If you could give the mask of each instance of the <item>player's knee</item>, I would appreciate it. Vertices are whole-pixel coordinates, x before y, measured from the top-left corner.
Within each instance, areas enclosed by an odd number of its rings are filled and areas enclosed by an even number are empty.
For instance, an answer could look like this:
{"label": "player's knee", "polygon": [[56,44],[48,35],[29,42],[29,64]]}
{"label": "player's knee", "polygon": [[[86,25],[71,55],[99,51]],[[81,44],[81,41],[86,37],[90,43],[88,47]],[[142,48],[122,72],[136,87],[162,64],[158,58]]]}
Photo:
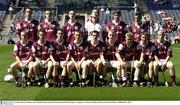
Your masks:
{"label": "player's knee", "polygon": [[170,69],[174,67],[173,63],[172,62],[168,62],[167,67],[167,68],[171,68]]}

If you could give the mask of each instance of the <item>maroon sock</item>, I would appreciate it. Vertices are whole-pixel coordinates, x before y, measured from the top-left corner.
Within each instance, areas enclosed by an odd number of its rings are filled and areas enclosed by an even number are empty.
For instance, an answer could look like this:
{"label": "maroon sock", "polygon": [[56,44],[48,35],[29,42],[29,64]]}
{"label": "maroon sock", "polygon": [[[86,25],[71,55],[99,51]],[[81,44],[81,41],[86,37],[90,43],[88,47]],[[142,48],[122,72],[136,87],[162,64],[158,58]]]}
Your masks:
{"label": "maroon sock", "polygon": [[58,76],[53,76],[53,79],[56,84],[58,81]]}
{"label": "maroon sock", "polygon": [[158,82],[158,75],[155,75],[154,77],[154,81],[157,82]]}
{"label": "maroon sock", "polygon": [[175,80],[175,75],[171,75],[173,76],[170,76],[171,80],[171,82],[175,82],[173,83],[177,82]]}
{"label": "maroon sock", "polygon": [[60,76],[59,80],[59,84],[61,82],[64,82],[65,78],[65,76]]}

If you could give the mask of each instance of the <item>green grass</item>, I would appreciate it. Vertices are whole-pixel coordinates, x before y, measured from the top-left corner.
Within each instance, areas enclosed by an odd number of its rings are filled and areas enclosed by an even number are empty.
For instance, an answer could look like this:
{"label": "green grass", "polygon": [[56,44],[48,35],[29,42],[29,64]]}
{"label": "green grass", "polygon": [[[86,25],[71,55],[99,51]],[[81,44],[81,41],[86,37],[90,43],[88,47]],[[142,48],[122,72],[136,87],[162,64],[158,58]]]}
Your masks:
{"label": "green grass", "polygon": [[[7,67],[14,61],[14,57],[12,55],[13,46],[7,45],[0,45],[0,100],[150,100],[148,101],[155,100],[180,100],[180,86],[174,87],[164,87],[166,86],[154,87],[150,88],[146,87],[141,88],[141,87],[136,88],[130,87],[121,88],[101,87],[95,87],[97,88],[91,87],[81,88],[77,87],[69,88],[49,88],[47,89],[43,87],[38,87],[22,88],[18,88],[12,83],[7,83],[2,81],[7,72]],[[180,45],[173,45],[173,58],[172,60],[175,66],[176,70],[176,78],[179,83],[180,81],[180,71],[178,70],[180,67],[179,63],[180,61]],[[167,69],[166,74],[166,78],[169,78],[168,71]],[[160,75],[160,81],[163,81],[161,72]]]}

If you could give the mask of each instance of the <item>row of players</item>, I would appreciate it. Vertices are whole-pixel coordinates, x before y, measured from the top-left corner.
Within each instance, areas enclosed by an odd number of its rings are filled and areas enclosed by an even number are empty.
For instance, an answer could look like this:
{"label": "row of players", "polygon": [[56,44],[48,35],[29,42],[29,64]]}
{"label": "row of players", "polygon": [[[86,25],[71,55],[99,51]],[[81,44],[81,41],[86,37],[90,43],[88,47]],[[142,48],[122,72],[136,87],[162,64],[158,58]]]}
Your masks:
{"label": "row of players", "polygon": [[123,80],[119,83],[122,86],[127,86],[127,80],[128,82],[127,73],[127,68],[134,68],[134,72],[130,71],[133,73],[132,84],[134,86],[138,86],[140,82],[145,82],[143,81],[145,71],[144,67],[147,68],[148,78],[147,82],[149,86],[153,85],[158,86],[158,68],[160,67],[163,71],[167,68],[169,69],[172,86],[176,86],[175,75],[175,70],[173,64],[170,60],[172,56],[172,51],[170,43],[164,40],[164,34],[163,30],[157,31],[158,38],[156,42],[152,43],[149,39],[149,34],[145,32],[140,32],[140,42],[138,43],[133,40],[133,33],[129,32],[125,34],[125,39],[122,43],[118,43],[115,39],[115,32],[110,30],[108,33],[106,41],[103,43],[98,39],[99,35],[99,31],[92,31],[92,37],[90,41],[83,41],[83,32],[76,30],[74,34],[74,42],[69,43],[64,40],[64,32],[62,29],[58,29],[56,35],[57,39],[50,43],[44,38],[46,33],[44,30],[40,29],[37,34],[39,38],[37,42],[32,43],[32,42],[28,40],[28,36],[27,32],[23,31],[20,34],[21,40],[16,43],[14,47],[14,55],[16,60],[10,67],[11,72],[15,78],[17,86],[18,84],[19,86],[17,73],[17,69],[22,68],[28,68],[27,78],[27,85],[31,86],[31,79],[33,75],[40,86],[42,84],[41,67],[47,71],[42,74],[46,76],[46,82],[45,86],[48,87],[49,86],[48,81],[52,75],[54,82],[54,86],[65,86],[66,82],[64,82],[68,79],[70,85],[73,84],[72,77],[72,71],[78,72],[78,74],[82,74],[81,81],[82,85],[88,85],[89,82],[92,83],[92,77],[94,72],[99,79],[100,83],[104,83],[107,79],[107,72],[112,72],[112,68],[116,68],[117,70],[115,78],[120,78]]}
{"label": "row of players", "polygon": [[41,29],[44,29],[46,32],[45,39],[50,42],[54,41],[56,39],[56,35],[55,35],[58,28],[58,27],[62,26],[64,31],[64,38],[67,42],[71,43],[74,39],[74,33],[76,30],[80,30],[83,31],[84,39],[89,40],[87,41],[91,40],[91,32],[95,30],[99,32],[99,37],[98,39],[103,42],[104,42],[107,36],[107,32],[110,30],[114,30],[114,31],[116,35],[116,41],[121,42],[123,42],[125,40],[125,36],[123,35],[129,31],[130,31],[134,34],[133,35],[135,41],[139,41],[140,39],[140,32],[149,30],[148,29],[148,25],[147,24],[143,24],[142,20],[141,15],[137,15],[133,18],[135,18],[135,22],[133,24],[129,25],[128,25],[120,19],[121,17],[121,13],[119,10],[115,10],[113,13],[113,19],[112,21],[104,22],[103,21],[100,17],[99,11],[97,9],[93,9],[91,14],[89,18],[88,16],[87,18],[84,25],[80,24],[76,19],[76,15],[74,11],[69,11],[68,18],[69,16],[69,20],[62,25],[58,24],[58,22],[54,21],[52,15],[53,17],[53,14],[51,10],[46,10],[45,13],[45,19],[39,23],[37,20],[33,19],[32,18],[32,9],[30,8],[26,8],[24,12],[25,19],[17,19],[16,22],[16,32],[19,36],[22,30],[28,32],[28,39],[33,42],[37,41],[38,40],[37,31]]}

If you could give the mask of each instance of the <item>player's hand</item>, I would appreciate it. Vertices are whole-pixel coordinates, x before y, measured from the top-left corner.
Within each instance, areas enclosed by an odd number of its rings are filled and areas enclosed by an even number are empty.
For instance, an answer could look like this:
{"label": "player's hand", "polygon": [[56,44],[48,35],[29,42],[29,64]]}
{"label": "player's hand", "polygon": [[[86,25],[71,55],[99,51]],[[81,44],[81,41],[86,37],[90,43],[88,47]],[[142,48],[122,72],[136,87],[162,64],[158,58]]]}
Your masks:
{"label": "player's hand", "polygon": [[75,68],[78,70],[80,70],[80,65],[77,63],[75,63]]}
{"label": "player's hand", "polygon": [[166,62],[163,62],[162,66],[161,64],[161,69],[164,71],[166,67]]}
{"label": "player's hand", "polygon": [[102,61],[103,66],[104,65],[107,65],[107,62],[106,61]]}
{"label": "player's hand", "polygon": [[55,66],[58,66],[59,65],[58,62],[53,62],[54,67]]}
{"label": "player's hand", "polygon": [[21,63],[20,62],[20,67],[23,68],[27,67],[26,66],[25,64]]}
{"label": "player's hand", "polygon": [[127,67],[128,65],[126,62],[122,62],[122,65],[123,67]]}
{"label": "player's hand", "polygon": [[142,66],[142,62],[138,61],[137,66],[138,68]]}

